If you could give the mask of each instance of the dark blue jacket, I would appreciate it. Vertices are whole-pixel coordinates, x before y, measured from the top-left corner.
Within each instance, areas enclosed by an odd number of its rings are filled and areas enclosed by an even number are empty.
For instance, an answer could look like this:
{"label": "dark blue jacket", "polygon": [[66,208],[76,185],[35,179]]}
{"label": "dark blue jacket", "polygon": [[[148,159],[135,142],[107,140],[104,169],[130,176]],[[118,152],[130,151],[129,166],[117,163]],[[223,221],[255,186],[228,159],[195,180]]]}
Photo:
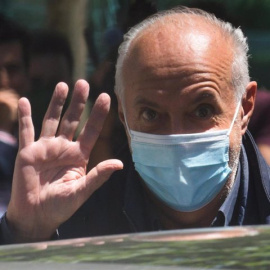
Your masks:
{"label": "dark blue jacket", "polygon": [[1,215],[6,211],[10,198],[11,189],[13,174],[15,161],[17,153],[18,148],[14,145],[8,144],[2,141],[0,141],[0,215]]}
{"label": "dark blue jacket", "polygon": [[[124,162],[125,166],[124,170],[114,173],[110,180],[92,195],[90,199],[65,223],[59,229],[59,238],[80,237],[102,235],[137,232],[152,231],[161,229],[159,222],[158,216],[146,195],[141,182],[134,168],[128,148],[122,150],[122,154],[119,158]],[[243,145],[240,158],[240,163],[242,167],[240,174],[241,181],[249,189],[246,190],[244,212],[241,202],[243,187],[238,188],[237,201],[233,207],[234,216],[228,225],[245,225],[270,224],[270,169],[259,152],[249,132],[247,132],[243,139]],[[245,158],[243,152],[246,152]]]}
{"label": "dark blue jacket", "polygon": [[17,146],[14,146],[0,141],[0,183],[7,182],[11,183],[13,175],[14,166],[17,153]]}

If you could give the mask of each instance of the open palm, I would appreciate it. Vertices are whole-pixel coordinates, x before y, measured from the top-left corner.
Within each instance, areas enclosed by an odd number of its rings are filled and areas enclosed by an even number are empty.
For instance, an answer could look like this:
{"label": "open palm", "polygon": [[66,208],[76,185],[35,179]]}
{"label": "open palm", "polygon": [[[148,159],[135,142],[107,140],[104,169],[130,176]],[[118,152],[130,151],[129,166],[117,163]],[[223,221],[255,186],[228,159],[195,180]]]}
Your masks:
{"label": "open palm", "polygon": [[86,171],[89,156],[101,130],[110,106],[109,96],[103,93],[97,100],[89,118],[84,128],[75,142],[73,138],[88,97],[89,87],[85,81],[79,80],[75,85],[71,102],[68,109],[60,121],[62,109],[66,99],[68,90],[67,84],[61,83],[57,85],[50,104],[44,119],[40,139],[34,142],[34,130],[31,117],[31,108],[27,99],[23,98],[19,101],[19,150],[15,166],[11,199],[7,213],[7,220],[18,241],[36,241],[48,239],[52,235],[59,225],[68,219],[85,201],[90,195],[108,179],[112,172],[122,168],[122,163],[118,160],[108,160],[99,164],[88,173]]}

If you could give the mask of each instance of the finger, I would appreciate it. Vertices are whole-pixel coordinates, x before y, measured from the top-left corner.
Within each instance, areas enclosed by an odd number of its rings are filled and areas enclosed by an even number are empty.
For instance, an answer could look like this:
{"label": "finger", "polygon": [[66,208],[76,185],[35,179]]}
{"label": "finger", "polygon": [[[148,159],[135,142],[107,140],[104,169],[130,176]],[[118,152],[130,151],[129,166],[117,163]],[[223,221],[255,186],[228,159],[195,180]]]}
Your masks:
{"label": "finger", "polygon": [[58,134],[64,136],[69,139],[73,139],[76,130],[80,121],[80,118],[85,107],[86,102],[87,102],[89,91],[89,85],[86,81],[82,80],[79,80],[75,85],[72,97],[71,102],[61,122]]}
{"label": "finger", "polygon": [[21,98],[18,103],[18,112],[19,132],[19,147],[20,149],[34,142],[34,129],[31,116],[31,107],[29,101],[25,98]]}
{"label": "finger", "polygon": [[68,91],[68,86],[64,83],[62,82],[57,84],[51,100],[48,108],[43,121],[41,134],[40,136],[48,137],[55,136],[56,133],[58,128],[62,110],[67,97]]}
{"label": "finger", "polygon": [[110,105],[110,98],[108,94],[104,93],[100,95],[96,101],[92,110],[89,118],[86,124],[78,138],[79,143],[80,141],[80,146],[82,150],[83,151],[88,155],[92,149],[103,127],[104,122],[109,111]]}
{"label": "finger", "polygon": [[107,181],[113,172],[123,169],[123,164],[120,160],[114,159],[110,159],[112,160],[107,160],[100,163],[95,167],[87,174],[85,179],[81,179],[81,181],[77,181],[78,186],[77,188],[82,191],[83,194],[81,198],[85,201],[87,199],[95,192],[99,187]]}

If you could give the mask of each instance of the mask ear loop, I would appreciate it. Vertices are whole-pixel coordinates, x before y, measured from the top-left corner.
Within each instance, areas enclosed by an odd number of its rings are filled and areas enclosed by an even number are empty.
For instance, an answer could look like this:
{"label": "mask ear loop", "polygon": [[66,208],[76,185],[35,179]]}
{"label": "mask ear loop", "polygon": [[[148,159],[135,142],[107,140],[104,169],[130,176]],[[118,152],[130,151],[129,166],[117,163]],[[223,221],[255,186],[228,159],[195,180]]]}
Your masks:
{"label": "mask ear loop", "polygon": [[240,101],[238,103],[234,116],[231,124],[227,134],[228,136],[230,134],[233,127],[235,121],[237,117],[240,107],[242,103],[240,99]]}

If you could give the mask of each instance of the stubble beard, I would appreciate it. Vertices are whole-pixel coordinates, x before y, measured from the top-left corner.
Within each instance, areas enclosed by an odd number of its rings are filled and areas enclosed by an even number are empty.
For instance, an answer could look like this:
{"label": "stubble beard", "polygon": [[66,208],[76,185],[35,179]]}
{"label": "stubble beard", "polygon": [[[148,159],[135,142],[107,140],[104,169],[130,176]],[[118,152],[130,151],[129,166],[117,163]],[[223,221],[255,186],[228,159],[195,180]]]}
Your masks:
{"label": "stubble beard", "polygon": [[235,142],[233,147],[230,147],[229,154],[229,162],[228,164],[231,169],[231,173],[225,185],[222,193],[222,197],[227,197],[231,190],[235,182],[236,175],[240,159],[241,148],[242,144],[242,140],[241,129],[240,124],[237,124],[237,130],[234,137]]}

